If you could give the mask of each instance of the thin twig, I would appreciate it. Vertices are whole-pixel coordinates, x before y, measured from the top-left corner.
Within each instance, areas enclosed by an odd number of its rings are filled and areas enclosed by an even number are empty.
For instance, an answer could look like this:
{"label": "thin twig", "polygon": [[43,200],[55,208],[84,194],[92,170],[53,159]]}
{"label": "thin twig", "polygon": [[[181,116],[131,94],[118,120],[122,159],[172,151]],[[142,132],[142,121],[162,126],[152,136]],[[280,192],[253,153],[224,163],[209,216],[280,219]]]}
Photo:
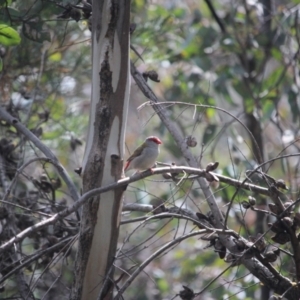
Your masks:
{"label": "thin twig", "polygon": [[37,147],[46,157],[50,158],[52,163],[56,168],[62,179],[66,184],[74,201],[78,200],[80,196],[76,187],[65,169],[59,162],[57,158],[49,148],[41,142],[39,138],[38,138],[29,130],[16,118],[12,116],[2,107],[0,107],[0,119],[5,120],[6,122],[14,127]]}
{"label": "thin twig", "polygon": [[120,289],[114,299],[114,300],[118,300],[122,296],[124,292],[133,281],[146,266],[156,258],[170,248],[178,244],[184,240],[194,236],[201,235],[208,232],[206,231],[208,230],[198,230],[200,231],[190,233],[179,237],[169,242],[159,249],[144,261],[131,275],[126,281]]}
{"label": "thin twig", "polygon": [[[55,223],[76,211],[90,198],[99,194],[118,188],[122,186],[126,186],[131,183],[153,175],[156,175],[166,173],[177,173],[184,172],[190,174],[196,174],[201,176],[205,176],[205,170],[186,167],[179,167],[174,167],[157,168],[139,173],[137,173],[130,177],[127,177],[109,185],[89,191],[82,196],[79,200],[69,207],[47,219],[40,222],[32,226],[27,228],[21,232],[5,243],[0,246],[0,253],[1,253],[10,247],[15,243],[20,241],[32,233],[40,230],[45,227]],[[257,186],[253,185],[244,183],[243,188],[251,190],[261,191],[263,193],[268,190]],[[226,184],[229,182],[229,178],[222,176],[222,180],[226,180]],[[237,185],[239,181],[233,180],[233,184]],[[221,178],[219,174],[214,175],[218,176]]]}
{"label": "thin twig", "polygon": [[14,274],[23,268],[35,261],[42,256],[57,249],[58,248],[62,247],[65,243],[69,242],[74,237],[68,237],[54,245],[43,250],[40,250],[30,256],[25,259],[22,260],[22,264],[20,261],[16,262],[14,262],[14,264],[10,266],[10,268],[17,263],[20,262],[20,264],[8,273],[3,276],[0,280],[0,284],[2,284],[4,282]]}
{"label": "thin twig", "polygon": [[14,177],[11,181],[11,182],[6,191],[3,197],[3,202],[7,200],[14,185],[17,179],[18,175],[22,173],[25,168],[32,163],[38,161],[43,161],[54,164],[55,166],[55,162],[50,158],[46,157],[38,157],[40,158],[35,158],[31,159],[27,162],[25,163],[18,169],[17,170]]}
{"label": "thin twig", "polygon": [[[191,167],[198,168],[198,163],[187,146],[184,140],[178,131],[175,123],[170,120],[165,107],[160,104],[156,96],[143,77],[141,73],[137,71],[136,67],[131,62],[131,73],[135,81],[145,97],[151,100],[150,103],[157,114],[172,136],[183,156]],[[249,259],[249,258],[243,256],[241,259],[241,263],[255,276],[262,282],[275,290],[280,291],[285,290],[291,286],[291,281],[287,278],[280,275],[280,285],[273,280],[274,276],[261,262],[254,258]],[[224,218],[220,211],[215,198],[207,182],[204,178],[197,179],[214,218],[214,226],[219,229],[225,229],[226,227],[224,222]],[[221,242],[228,250],[234,254],[240,254],[240,253],[235,244],[232,237],[218,233]],[[255,144],[255,139],[253,141]]]}

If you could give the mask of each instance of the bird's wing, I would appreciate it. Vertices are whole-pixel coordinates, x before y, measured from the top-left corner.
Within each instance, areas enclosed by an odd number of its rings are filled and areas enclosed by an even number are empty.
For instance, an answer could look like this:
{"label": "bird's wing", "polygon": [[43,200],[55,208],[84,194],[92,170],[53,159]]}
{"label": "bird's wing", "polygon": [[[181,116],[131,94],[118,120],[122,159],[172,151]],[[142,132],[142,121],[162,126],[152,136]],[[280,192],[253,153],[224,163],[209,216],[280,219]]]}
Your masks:
{"label": "bird's wing", "polygon": [[125,165],[124,170],[126,171],[129,166],[130,162],[131,161],[127,161]]}
{"label": "bird's wing", "polygon": [[128,162],[132,161],[135,157],[139,156],[142,152],[144,147],[143,143],[142,145],[139,146],[127,160],[127,162]]}

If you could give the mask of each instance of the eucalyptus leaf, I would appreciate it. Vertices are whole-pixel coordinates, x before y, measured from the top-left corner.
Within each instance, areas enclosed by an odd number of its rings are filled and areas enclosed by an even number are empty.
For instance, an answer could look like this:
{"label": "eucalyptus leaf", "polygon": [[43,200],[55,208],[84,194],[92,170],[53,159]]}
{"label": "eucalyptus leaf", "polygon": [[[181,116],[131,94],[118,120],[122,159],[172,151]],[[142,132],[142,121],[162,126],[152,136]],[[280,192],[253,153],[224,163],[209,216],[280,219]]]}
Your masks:
{"label": "eucalyptus leaf", "polygon": [[16,30],[9,26],[5,24],[0,24],[0,44],[4,45],[5,46],[11,46],[18,45],[21,41],[21,39],[18,32]]}

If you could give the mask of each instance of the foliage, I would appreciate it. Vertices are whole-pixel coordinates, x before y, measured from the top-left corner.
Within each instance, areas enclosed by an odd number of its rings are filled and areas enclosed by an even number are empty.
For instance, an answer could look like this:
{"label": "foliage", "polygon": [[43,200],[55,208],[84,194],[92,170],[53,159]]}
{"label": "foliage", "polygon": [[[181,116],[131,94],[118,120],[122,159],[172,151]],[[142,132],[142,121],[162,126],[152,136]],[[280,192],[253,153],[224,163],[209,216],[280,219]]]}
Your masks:
{"label": "foliage", "polygon": [[[132,20],[137,26],[130,40],[144,62],[132,51],[132,59],[144,72],[155,68],[161,81],[148,83],[162,100],[170,118],[184,137],[194,136],[199,144],[191,150],[203,169],[211,162],[219,161],[218,173],[231,178],[245,180],[268,188],[281,178],[288,187],[288,191],[281,189],[280,194],[283,204],[298,200],[299,106],[299,6],[283,2],[274,5],[272,15],[258,2],[215,1],[212,9],[207,5],[210,1],[183,2],[135,0],[132,4]],[[84,10],[78,9],[79,1],[36,1],[2,0],[0,4],[0,105],[22,122],[52,150],[71,175],[80,191],[80,178],[73,171],[81,165],[83,139],[88,120],[88,101],[90,93],[90,35]],[[126,299],[168,299],[180,293],[183,284],[209,299],[254,299],[260,287],[258,280],[242,265],[229,268],[231,261],[220,259],[210,240],[191,237],[174,246],[155,258],[123,294]],[[0,160],[1,170],[0,193],[3,200],[0,208],[1,244],[17,233],[72,204],[72,200],[66,187],[51,164],[31,159],[42,157],[42,153],[10,125],[1,120]],[[2,278],[34,254],[41,254],[35,261],[27,264],[23,270],[35,297],[68,297],[68,291],[61,286],[71,287],[75,248],[73,239],[78,229],[77,218],[75,214],[62,221],[25,239],[0,262]],[[293,282],[297,275],[290,255],[296,248],[289,242],[278,241],[278,233],[268,231],[268,224],[280,223],[279,233],[286,231],[278,219],[278,212],[270,216],[273,198],[222,183],[211,182],[211,186],[224,213],[230,207],[228,227],[250,240],[257,238],[258,233],[265,233],[266,247],[261,254],[280,249],[273,267]],[[153,213],[131,212],[123,215],[120,237],[120,250],[116,262],[120,285],[126,281],[126,273],[143,262],[162,246],[183,235],[198,230],[197,226],[189,221],[177,219],[153,219],[145,221]],[[152,204],[163,203],[166,208],[177,206],[194,212],[208,213],[209,208],[197,183],[183,176],[178,177],[146,179],[128,186],[125,195],[125,203]],[[159,160],[168,164],[187,165],[166,128],[148,106],[136,111],[146,100],[133,83],[131,105],[128,115],[128,144],[129,152],[148,135],[159,135],[164,142]],[[3,286],[2,297],[16,297],[16,278],[14,273]],[[296,237],[298,233],[298,201],[286,217],[292,220]],[[256,204],[247,207],[248,195],[256,198]],[[248,176],[246,172],[261,165],[256,174]],[[66,242],[42,255],[44,251],[62,241]],[[31,162],[19,175],[17,170],[27,162]],[[9,188],[10,196],[4,199]]]}

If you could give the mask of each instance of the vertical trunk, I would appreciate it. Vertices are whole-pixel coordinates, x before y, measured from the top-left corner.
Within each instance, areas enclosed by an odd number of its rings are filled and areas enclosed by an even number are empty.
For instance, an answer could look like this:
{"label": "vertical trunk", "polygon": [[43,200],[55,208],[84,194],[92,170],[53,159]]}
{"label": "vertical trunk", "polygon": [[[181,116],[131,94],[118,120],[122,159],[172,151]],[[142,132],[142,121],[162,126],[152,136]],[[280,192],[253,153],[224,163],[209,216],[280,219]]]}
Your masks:
{"label": "vertical trunk", "polygon": [[[129,34],[130,0],[93,0],[93,8],[92,45],[93,49],[92,62],[92,97],[88,137],[83,164],[83,192],[102,186],[107,185],[121,178],[123,166],[124,137],[129,97],[130,82],[129,67]],[[70,299],[108,299],[112,298],[113,284],[112,277],[114,272],[112,267],[117,245],[121,204],[122,190],[115,190],[91,199],[83,206],[78,249],[75,268],[75,280]]]}

